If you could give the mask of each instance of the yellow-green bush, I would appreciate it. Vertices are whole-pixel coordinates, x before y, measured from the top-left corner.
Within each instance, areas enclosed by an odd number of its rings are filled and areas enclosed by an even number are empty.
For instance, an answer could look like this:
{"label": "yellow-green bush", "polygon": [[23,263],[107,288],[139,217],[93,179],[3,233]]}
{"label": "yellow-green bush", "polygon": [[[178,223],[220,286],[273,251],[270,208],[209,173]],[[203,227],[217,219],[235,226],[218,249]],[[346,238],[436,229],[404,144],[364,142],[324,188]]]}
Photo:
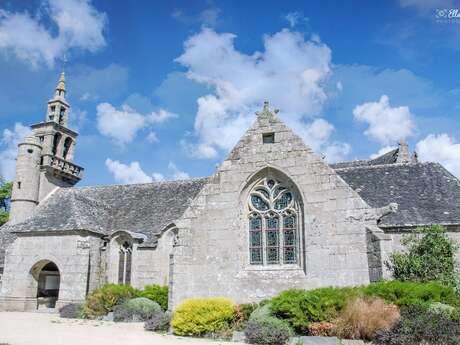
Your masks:
{"label": "yellow-green bush", "polygon": [[230,325],[235,319],[236,306],[231,300],[224,298],[197,298],[187,300],[178,306],[174,312],[171,322],[174,334],[178,335],[197,336],[201,336],[224,328]]}
{"label": "yellow-green bush", "polygon": [[84,317],[93,318],[103,316],[112,311],[116,305],[120,304],[126,300],[136,297],[140,292],[136,289],[127,285],[107,284],[92,291],[87,297],[83,309]]}

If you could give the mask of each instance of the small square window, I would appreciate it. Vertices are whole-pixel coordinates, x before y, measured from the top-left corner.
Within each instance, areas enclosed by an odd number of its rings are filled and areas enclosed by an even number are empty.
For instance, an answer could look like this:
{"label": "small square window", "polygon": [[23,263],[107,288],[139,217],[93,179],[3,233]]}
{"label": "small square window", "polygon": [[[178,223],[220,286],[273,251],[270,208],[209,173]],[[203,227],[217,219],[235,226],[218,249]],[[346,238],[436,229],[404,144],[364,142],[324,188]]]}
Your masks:
{"label": "small square window", "polygon": [[266,144],[274,143],[275,141],[275,133],[264,133],[263,136],[263,143]]}

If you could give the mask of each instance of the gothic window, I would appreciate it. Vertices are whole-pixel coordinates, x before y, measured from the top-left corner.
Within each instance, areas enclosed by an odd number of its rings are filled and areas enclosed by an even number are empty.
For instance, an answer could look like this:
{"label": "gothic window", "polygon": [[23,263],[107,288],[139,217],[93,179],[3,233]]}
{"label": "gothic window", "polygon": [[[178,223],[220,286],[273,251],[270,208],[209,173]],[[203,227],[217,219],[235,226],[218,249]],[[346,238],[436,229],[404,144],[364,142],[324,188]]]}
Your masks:
{"label": "gothic window", "polygon": [[61,139],[61,135],[60,133],[56,133],[54,136],[53,140],[52,153],[54,155],[58,154],[57,153],[58,146]]}
{"label": "gothic window", "polygon": [[118,275],[118,284],[123,284],[130,285],[131,281],[132,254],[132,244],[126,241],[121,245],[120,244],[119,252]]}
{"label": "gothic window", "polygon": [[299,247],[298,234],[299,230],[298,211],[298,203],[293,192],[284,183],[272,178],[265,178],[257,183],[250,193],[249,198],[249,249],[250,263],[254,265],[295,264],[299,264]]}
{"label": "gothic window", "polygon": [[72,139],[69,137],[68,136],[64,142],[63,155],[64,160],[65,159],[67,159],[67,156],[69,152],[70,148],[72,144]]}

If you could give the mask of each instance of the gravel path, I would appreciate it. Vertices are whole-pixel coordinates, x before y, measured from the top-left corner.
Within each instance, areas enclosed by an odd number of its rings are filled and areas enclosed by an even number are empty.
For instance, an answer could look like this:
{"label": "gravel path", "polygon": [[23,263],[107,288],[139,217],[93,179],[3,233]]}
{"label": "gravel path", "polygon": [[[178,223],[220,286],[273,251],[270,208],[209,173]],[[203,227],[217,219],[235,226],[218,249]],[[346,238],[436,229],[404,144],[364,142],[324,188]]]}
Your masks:
{"label": "gravel path", "polygon": [[203,339],[196,339],[163,335],[144,331],[142,323],[118,323],[102,321],[62,319],[53,314],[8,312],[0,312],[0,343],[6,343],[10,345],[129,345],[229,345],[244,345],[240,343],[234,343],[210,341]]}

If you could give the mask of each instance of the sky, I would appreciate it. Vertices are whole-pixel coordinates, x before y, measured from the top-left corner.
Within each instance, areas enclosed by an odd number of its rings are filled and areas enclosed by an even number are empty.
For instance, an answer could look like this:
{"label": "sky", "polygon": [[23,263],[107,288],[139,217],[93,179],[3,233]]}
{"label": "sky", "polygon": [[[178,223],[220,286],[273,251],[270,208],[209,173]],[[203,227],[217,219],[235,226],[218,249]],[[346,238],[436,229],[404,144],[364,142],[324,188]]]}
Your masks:
{"label": "sky", "polygon": [[399,140],[405,140],[418,152],[420,160],[439,162],[460,178],[460,84],[458,63],[460,55],[460,0],[318,1],[265,1],[262,7],[258,1],[46,0],[1,0],[0,5],[0,175],[8,180],[13,179],[17,145],[28,132],[28,126],[44,120],[47,101],[52,97],[60,72],[65,69],[67,84],[67,98],[71,106],[70,127],[79,132],[74,162],[85,168],[85,176],[80,185],[140,183],[155,181],[192,178],[211,175],[251,124],[265,100],[280,111],[278,115],[316,152],[330,162],[374,157],[395,148]]}

